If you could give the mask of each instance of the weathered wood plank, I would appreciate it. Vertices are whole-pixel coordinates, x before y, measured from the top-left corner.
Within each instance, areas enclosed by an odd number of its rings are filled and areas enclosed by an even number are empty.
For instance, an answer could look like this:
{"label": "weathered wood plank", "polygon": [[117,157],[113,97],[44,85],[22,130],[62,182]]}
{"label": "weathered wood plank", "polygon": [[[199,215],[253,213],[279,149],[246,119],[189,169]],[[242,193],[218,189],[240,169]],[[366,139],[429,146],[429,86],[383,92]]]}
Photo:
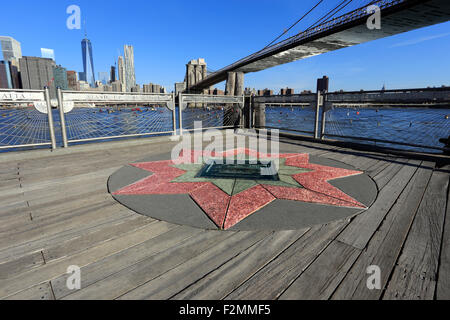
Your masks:
{"label": "weathered wood plank", "polygon": [[237,246],[225,246],[212,248],[182,265],[124,295],[120,299],[167,299],[171,298],[178,299],[222,299],[233,290],[283,251],[305,233],[306,230],[276,232],[242,252],[236,258],[232,256],[244,248]]}
{"label": "weathered wood plank", "polygon": [[[444,230],[443,234],[438,273],[436,291],[435,298],[441,300],[450,300],[450,185],[447,192],[447,198],[446,213],[444,225]],[[444,169],[448,172],[450,166],[446,166]]]}
{"label": "weathered wood plank", "polygon": [[25,256],[6,262],[0,264],[0,279],[6,279],[13,276],[31,269],[36,268],[44,264],[45,262],[43,258],[42,252],[38,251],[40,252],[35,252]]}
{"label": "weathered wood plank", "polygon": [[234,299],[251,300],[270,300],[277,299],[285,290],[315,259],[319,254],[336,236],[345,226],[349,222],[343,221],[339,221],[326,225],[313,227],[302,237],[277,257],[265,266],[249,279],[231,293],[224,299],[236,300]]}
{"label": "weathered wood plank", "polygon": [[424,195],[401,254],[388,286],[383,297],[385,299],[433,299],[436,285],[439,259],[447,199],[448,181],[448,174],[439,171],[435,171],[432,176]]}
{"label": "weathered wood plank", "polygon": [[17,300],[21,301],[38,300],[54,300],[54,297],[52,291],[51,286],[49,282],[45,282],[34,286],[30,288],[8,297],[4,300]]}
{"label": "weathered wood plank", "polygon": [[[83,275],[82,282],[83,291],[91,285],[134,265],[138,264],[142,264],[146,261],[152,260],[156,255],[161,254],[170,249],[182,243],[192,243],[200,239],[206,240],[203,245],[207,245],[214,241],[219,241],[225,237],[225,235],[221,238],[212,233],[202,235],[200,230],[194,229],[187,227],[172,227],[172,229],[157,237],[151,239],[128,249],[102,259],[83,267],[81,271]],[[60,299],[73,293],[66,288],[66,274],[52,281],[56,298]]]}
{"label": "weathered wood plank", "polygon": [[307,269],[294,281],[280,297],[281,300],[309,300],[328,299],[344,277],[348,270],[360,254],[361,250],[343,243],[337,241],[333,241]]}
{"label": "weathered wood plank", "polygon": [[6,280],[0,280],[0,299],[22,291],[31,287],[38,283],[42,283],[59,277],[66,274],[68,266],[75,265],[82,267],[93,263],[104,258],[137,245],[165,233],[174,226],[164,222],[157,222],[113,240],[101,243],[98,245],[85,250],[72,256],[65,257],[24,273],[18,274]]}
{"label": "weathered wood plank", "polygon": [[[363,250],[368,242],[380,225],[386,215],[397,200],[397,199],[416,171],[418,167],[414,166],[404,166],[380,192],[375,202],[368,210],[356,217],[342,233],[338,236],[337,240]],[[412,164],[417,164],[417,161],[411,161]]]}
{"label": "weathered wood plank", "polygon": [[376,232],[368,244],[367,249],[363,251],[333,294],[332,299],[379,299],[384,291],[380,290],[369,290],[367,286],[367,279],[369,276],[366,272],[368,267],[374,265],[379,267],[381,271],[381,288],[385,289],[390,275],[400,254],[403,244],[407,236],[431,176],[433,170],[421,167],[417,171],[397,200],[395,204],[389,211],[380,228]]}
{"label": "weathered wood plank", "polygon": [[152,223],[156,223],[158,221],[137,215],[128,219],[119,220],[109,224],[102,225],[102,227],[90,230],[86,233],[80,232],[76,238],[65,241],[57,245],[43,250],[43,254],[46,262],[48,263],[54,260],[60,259],[64,257],[72,255],[104,242],[118,238],[128,233],[134,232],[147,226]]}
{"label": "weathered wood plank", "polygon": [[208,232],[202,232],[197,238],[191,238],[179,245],[129,267],[109,277],[66,297],[68,299],[115,299],[145,283],[192,259],[203,252],[214,246],[219,246],[228,245],[231,251],[232,247],[250,246],[265,236],[268,232],[241,232],[234,234],[228,234],[218,231],[210,231]]}

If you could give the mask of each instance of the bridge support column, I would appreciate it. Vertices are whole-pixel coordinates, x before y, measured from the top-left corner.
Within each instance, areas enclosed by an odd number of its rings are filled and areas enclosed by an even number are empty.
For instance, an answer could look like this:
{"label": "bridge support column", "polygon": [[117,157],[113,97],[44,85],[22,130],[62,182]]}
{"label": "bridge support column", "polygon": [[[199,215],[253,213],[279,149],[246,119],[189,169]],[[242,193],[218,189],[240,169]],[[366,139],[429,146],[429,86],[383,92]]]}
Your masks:
{"label": "bridge support column", "polygon": [[255,122],[255,127],[257,128],[261,128],[265,127],[266,123],[266,114],[265,109],[266,111],[266,105],[262,103],[256,103],[254,104]]}
{"label": "bridge support column", "polygon": [[244,87],[244,73],[242,72],[237,72],[236,75],[236,80],[234,96],[243,96],[245,88]]}
{"label": "bridge support column", "polygon": [[229,72],[228,74],[228,78],[226,84],[226,90],[225,95],[234,96],[235,91],[236,77],[236,73],[232,72]]}

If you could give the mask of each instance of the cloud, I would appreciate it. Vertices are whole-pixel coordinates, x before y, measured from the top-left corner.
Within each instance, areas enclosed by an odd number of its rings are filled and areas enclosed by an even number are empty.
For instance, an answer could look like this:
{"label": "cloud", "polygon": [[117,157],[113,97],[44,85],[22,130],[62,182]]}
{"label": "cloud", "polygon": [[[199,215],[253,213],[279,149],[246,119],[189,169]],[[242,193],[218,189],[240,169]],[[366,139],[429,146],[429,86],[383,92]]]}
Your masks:
{"label": "cloud", "polygon": [[438,34],[436,35],[419,38],[407,41],[401,42],[398,43],[391,46],[392,47],[390,48],[407,46],[416,44],[435,39],[441,38],[450,35],[450,31],[449,33]]}

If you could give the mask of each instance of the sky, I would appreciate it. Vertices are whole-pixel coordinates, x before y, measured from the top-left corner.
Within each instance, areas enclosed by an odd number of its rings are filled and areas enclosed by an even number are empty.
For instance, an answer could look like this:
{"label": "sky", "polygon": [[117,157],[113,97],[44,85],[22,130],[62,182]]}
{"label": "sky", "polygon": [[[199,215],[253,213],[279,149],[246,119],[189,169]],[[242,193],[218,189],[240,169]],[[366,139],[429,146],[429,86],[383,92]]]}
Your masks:
{"label": "sky", "polygon": [[[166,1],[142,0],[127,1],[121,0],[40,0],[24,0],[4,2],[0,14],[0,36],[11,36],[21,42],[23,56],[41,56],[41,48],[54,49],[56,62],[69,70],[82,71],[81,41],[84,37],[84,30],[69,30],[65,24],[70,15],[65,12],[70,5],[78,5],[81,10],[81,19],[86,22],[88,37],[92,43],[96,78],[99,72],[109,71],[119,54],[123,54],[123,44],[134,45],[136,76],[138,84],[158,83],[172,91],[175,82],[184,81],[185,65],[192,59],[205,58],[209,68],[217,70],[263,48],[316,4],[318,0],[231,0],[223,1],[189,0]],[[259,72],[245,75],[245,86],[260,89],[269,88],[277,91],[284,87],[294,88],[298,92],[304,90],[315,90],[316,79],[326,75],[330,77],[330,90],[370,90],[381,89],[384,84],[389,89],[450,85],[450,22],[432,26],[279,66]],[[337,4],[339,0],[325,0],[313,13],[295,27],[288,36],[305,29],[330,8]]]}

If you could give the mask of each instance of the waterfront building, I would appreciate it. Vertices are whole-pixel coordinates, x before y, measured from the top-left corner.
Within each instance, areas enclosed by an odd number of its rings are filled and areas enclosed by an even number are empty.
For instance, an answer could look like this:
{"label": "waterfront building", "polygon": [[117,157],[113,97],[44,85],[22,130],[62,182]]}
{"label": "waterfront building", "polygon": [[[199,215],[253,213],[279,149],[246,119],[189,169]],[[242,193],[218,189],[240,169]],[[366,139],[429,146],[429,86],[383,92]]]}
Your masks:
{"label": "waterfront building", "polygon": [[92,87],[95,86],[95,73],[93,57],[92,42],[88,39],[87,38],[87,34],[86,37],[82,40],[81,45],[82,49],[83,69],[83,74],[80,73],[80,80],[88,82]]}
{"label": "waterfront building", "polygon": [[0,88],[9,89],[13,88],[12,87],[12,84],[10,70],[10,62],[8,61],[0,61]]}
{"label": "waterfront building", "polygon": [[55,66],[55,62],[51,59],[35,57],[29,57],[25,56],[19,59],[22,84],[23,89],[28,89],[41,90],[47,86],[50,88],[50,94],[52,98],[56,98],[56,87],[55,87],[53,70]]}
{"label": "waterfront building", "polygon": [[120,81],[116,81],[111,83],[112,91],[115,92],[123,92],[123,85]]}
{"label": "waterfront building", "polygon": [[290,88],[284,88],[280,90],[280,95],[292,95],[294,94],[294,90]]}
{"label": "waterfront building", "polygon": [[20,73],[19,73],[17,65],[13,64],[14,59],[11,61],[0,61],[0,88],[17,89],[21,89]]}
{"label": "waterfront building", "polygon": [[98,75],[98,81],[99,81],[104,85],[108,84],[110,80],[108,72],[99,72]]}
{"label": "waterfront building", "polygon": [[67,71],[67,76],[68,86],[69,90],[79,91],[80,89],[77,77],[77,72],[75,71]]}
{"label": "waterfront building", "polygon": [[177,82],[179,83],[175,83],[175,93],[177,97],[180,94],[178,93],[183,93],[186,89],[186,82]]}
{"label": "waterfront building", "polygon": [[51,59],[55,61],[55,57],[54,50],[52,49],[45,48],[41,48],[41,57],[43,58],[47,58]]}
{"label": "waterfront building", "polygon": [[3,56],[4,61],[10,61],[14,58],[17,62],[22,56],[21,45],[18,41],[11,37],[5,36],[0,36],[0,46]]}
{"label": "waterfront building", "polygon": [[152,89],[151,85],[145,84],[143,86],[143,92],[146,93],[152,93]]}
{"label": "waterfront building", "polygon": [[91,89],[90,84],[83,80],[80,80],[79,83],[80,91],[89,91]]}
{"label": "waterfront building", "polygon": [[141,89],[139,85],[136,85],[131,88],[131,92],[138,93],[142,92],[141,91]]}
{"label": "waterfront building", "polygon": [[133,88],[136,84],[135,70],[134,61],[134,50],[133,46],[129,45],[125,45],[124,48],[124,55],[125,71],[125,75],[126,81],[125,83],[127,92],[130,92],[132,87]]}
{"label": "waterfront building", "polygon": [[126,80],[125,65],[124,60],[122,56],[119,56],[118,59],[118,79],[121,84],[121,91],[125,91],[126,89]]}
{"label": "waterfront building", "polygon": [[53,74],[55,87],[58,88],[58,87],[62,89],[63,90],[68,90],[69,88],[67,74],[67,70],[61,66],[60,65],[58,66],[54,66],[53,69]]}
{"label": "waterfront building", "polygon": [[110,82],[115,82],[116,80],[116,68],[115,66],[111,66],[110,75]]}

